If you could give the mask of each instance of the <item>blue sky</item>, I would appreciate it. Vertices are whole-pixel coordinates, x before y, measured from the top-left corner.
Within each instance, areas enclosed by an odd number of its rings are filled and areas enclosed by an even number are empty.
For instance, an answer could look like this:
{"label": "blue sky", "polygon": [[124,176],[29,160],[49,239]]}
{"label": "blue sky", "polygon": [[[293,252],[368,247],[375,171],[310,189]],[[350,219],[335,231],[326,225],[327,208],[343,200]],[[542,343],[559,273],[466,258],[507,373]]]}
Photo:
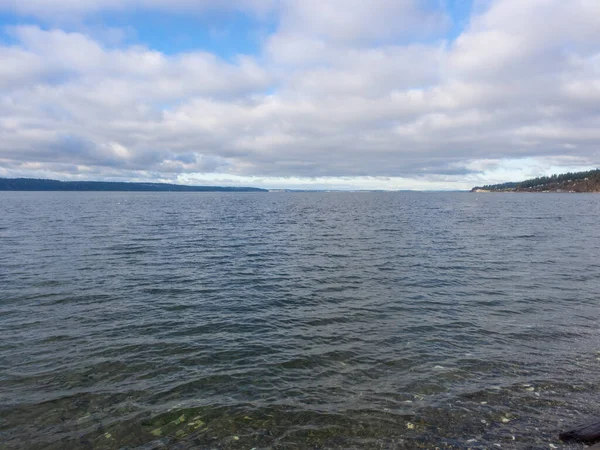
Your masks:
{"label": "blue sky", "polygon": [[77,21],[70,20],[64,23],[56,19],[46,21],[37,19],[26,14],[18,14],[7,12],[0,14],[0,26],[3,31],[2,35],[3,41],[9,43],[14,42],[6,32],[7,28],[23,25],[38,25],[46,29],[58,27],[64,30],[94,32],[104,38],[106,45],[143,45],[166,54],[173,54],[200,50],[210,52],[223,58],[228,59],[238,54],[258,55],[265,35],[274,31],[275,24],[266,18],[262,19],[240,11],[210,11],[201,15],[192,15],[179,12],[166,13],[162,11],[150,10],[135,11],[130,9],[123,11],[109,11],[95,14]]}
{"label": "blue sky", "polygon": [[564,170],[588,169],[600,165],[600,121],[596,105],[600,99],[600,4],[583,0],[568,2],[553,0],[371,0],[232,0],[226,3],[215,0],[29,0],[0,0],[0,106],[0,176],[40,176],[64,179],[121,179],[220,184],[250,184],[268,187],[317,187],[395,189],[465,189],[475,184],[512,180]]}
{"label": "blue sky", "polygon": [[469,20],[473,6],[473,0],[448,0],[446,5],[448,14],[451,19],[451,25],[448,34],[449,39],[453,40],[460,35],[467,26],[468,26]]}
{"label": "blue sky", "polygon": [[261,20],[249,14],[237,11],[211,11],[201,16],[192,16],[179,13],[167,14],[155,11],[144,11],[140,12],[108,13],[90,23],[91,27],[106,24],[113,28],[127,30],[125,42],[131,44],[140,44],[168,55],[185,52],[191,52],[200,50],[212,53],[224,59],[229,60],[239,54],[254,55],[260,55],[261,44],[267,34],[272,33],[275,25],[267,20]]}
{"label": "blue sky", "polygon": [[[119,40],[107,38],[107,44],[140,44],[167,54],[173,54],[200,50],[210,52],[225,59],[229,59],[239,54],[260,56],[262,45],[266,38],[277,31],[278,23],[275,12],[259,14],[238,8],[221,9],[213,7],[199,13],[191,14],[186,10],[173,9],[172,11],[152,8],[125,7],[115,9],[99,10],[84,16],[62,18],[61,15],[50,15],[46,18],[8,8],[0,16],[0,27],[5,29],[12,26],[38,24],[47,29],[57,27],[70,31],[91,30],[109,30],[118,31]],[[445,0],[441,2],[432,2],[424,7],[447,15],[448,22],[442,27],[430,36],[424,36],[425,41],[438,38],[454,40],[468,24],[473,4],[472,0]],[[403,43],[412,40],[409,35],[398,40]],[[10,42],[10,38],[4,33],[5,42]]]}

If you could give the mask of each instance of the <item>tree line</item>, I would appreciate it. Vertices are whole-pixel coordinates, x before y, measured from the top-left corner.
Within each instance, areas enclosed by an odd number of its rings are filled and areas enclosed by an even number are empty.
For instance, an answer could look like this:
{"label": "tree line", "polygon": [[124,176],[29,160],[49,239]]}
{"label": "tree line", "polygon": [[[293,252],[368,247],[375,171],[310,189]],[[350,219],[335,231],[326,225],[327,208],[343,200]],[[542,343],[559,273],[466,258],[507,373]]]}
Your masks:
{"label": "tree line", "polygon": [[600,168],[595,170],[576,172],[570,172],[548,176],[538,177],[519,182],[512,182],[476,187],[472,190],[507,191],[531,191],[554,190],[572,190],[578,192],[596,192],[600,191]]}

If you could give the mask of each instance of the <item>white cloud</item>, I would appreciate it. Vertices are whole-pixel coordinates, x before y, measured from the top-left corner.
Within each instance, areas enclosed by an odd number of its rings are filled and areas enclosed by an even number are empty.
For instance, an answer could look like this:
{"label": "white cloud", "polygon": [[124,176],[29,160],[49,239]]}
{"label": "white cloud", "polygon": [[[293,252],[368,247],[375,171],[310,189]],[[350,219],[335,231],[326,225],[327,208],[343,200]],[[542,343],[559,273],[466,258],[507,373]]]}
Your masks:
{"label": "white cloud", "polygon": [[[180,99],[182,94],[199,93],[221,94],[266,87],[269,81],[267,73],[249,57],[241,57],[233,64],[226,63],[209,53],[202,52],[186,53],[170,57],[143,47],[132,47],[120,50],[108,50],[92,39],[80,33],[68,33],[61,30],[46,31],[34,26],[23,26],[10,29],[11,34],[21,43],[19,47],[1,48],[5,55],[24,67],[18,73],[29,81],[20,87],[29,88],[37,81],[52,85],[60,84],[67,87],[79,83],[88,81],[96,83],[101,90],[104,86],[110,89],[116,89],[120,97],[126,96],[138,101],[149,100],[167,101],[171,98]],[[137,82],[137,89],[131,92],[129,84],[119,93],[121,82]],[[0,83],[14,81],[14,76],[3,77],[0,71]],[[134,92],[139,93],[144,98],[135,98]],[[38,80],[31,79],[37,75]]]}
{"label": "white cloud", "polygon": [[449,68],[454,70],[456,76],[506,80],[511,79],[521,80],[525,77],[549,77],[553,74],[563,72],[569,66],[569,59],[573,54],[587,56],[597,52],[600,39],[600,3],[593,0],[575,0],[566,2],[559,0],[501,0],[492,3],[491,7],[483,13],[473,18],[469,28],[457,39],[452,52]]}
{"label": "white cloud", "polygon": [[[592,167],[600,164],[600,109],[600,5],[597,1],[497,0],[471,17],[470,23],[454,42],[439,37],[446,19],[444,13],[409,1],[376,0],[368,10],[363,2],[285,0],[264,7],[279,14],[279,24],[257,57],[242,56],[226,61],[204,50],[168,55],[149,48],[135,46],[108,48],[88,34],[23,25],[9,29],[15,43],[0,46],[0,166],[3,174],[46,173],[68,176],[130,177],[140,179],[248,181],[267,186],[338,186],[406,188],[410,186],[461,187],[529,174],[534,175],[559,167]],[[214,2],[108,0],[94,3],[70,1],[59,4],[64,10],[92,13],[92,9],[144,7],[178,11],[217,6]],[[12,3],[0,0],[1,7],[44,16],[51,2]],[[232,6],[260,11],[259,2],[239,1]],[[527,160],[529,172],[518,169]]]}
{"label": "white cloud", "polygon": [[298,32],[324,38],[335,43],[355,43],[368,42],[374,40],[386,40],[415,33],[422,36],[438,30],[446,24],[447,18],[438,8],[432,8],[433,2],[409,0],[372,0],[368,2],[361,0],[305,0],[301,1],[289,0],[284,0],[281,24],[280,28],[283,32],[290,33]]}

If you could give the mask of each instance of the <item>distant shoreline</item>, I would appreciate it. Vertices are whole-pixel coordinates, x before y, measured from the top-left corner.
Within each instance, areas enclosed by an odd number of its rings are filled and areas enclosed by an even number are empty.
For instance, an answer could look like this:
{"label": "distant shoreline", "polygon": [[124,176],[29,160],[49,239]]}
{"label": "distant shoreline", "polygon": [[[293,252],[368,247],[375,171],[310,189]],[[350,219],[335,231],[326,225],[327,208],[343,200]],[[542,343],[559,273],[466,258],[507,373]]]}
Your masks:
{"label": "distant shoreline", "polygon": [[152,192],[195,192],[272,193],[372,193],[413,192],[470,192],[466,190],[451,190],[427,191],[404,189],[387,190],[383,189],[309,189],[269,188],[223,186],[198,186],[161,183],[124,182],[84,181],[64,181],[48,179],[20,178],[0,178],[0,191],[25,192]]}
{"label": "distant shoreline", "polygon": [[471,192],[480,193],[491,193],[502,192],[507,193],[516,192],[539,193],[600,193],[600,168],[594,170],[579,172],[572,172],[544,177],[540,177],[518,182],[511,182],[493,185],[477,186],[472,189]]}
{"label": "distant shoreline", "polygon": [[63,181],[47,179],[15,178],[0,178],[0,191],[53,191],[82,192],[268,192],[267,189],[248,187],[206,186],[194,186],[163,183],[110,182],[94,181]]}
{"label": "distant shoreline", "polygon": [[515,193],[527,193],[538,194],[557,193],[570,194],[574,193],[595,194],[600,194],[600,191],[578,191],[572,190],[568,191],[564,190],[525,190],[527,189],[519,190],[493,190],[477,189],[473,189],[469,192],[476,193],[508,193],[506,194]]}

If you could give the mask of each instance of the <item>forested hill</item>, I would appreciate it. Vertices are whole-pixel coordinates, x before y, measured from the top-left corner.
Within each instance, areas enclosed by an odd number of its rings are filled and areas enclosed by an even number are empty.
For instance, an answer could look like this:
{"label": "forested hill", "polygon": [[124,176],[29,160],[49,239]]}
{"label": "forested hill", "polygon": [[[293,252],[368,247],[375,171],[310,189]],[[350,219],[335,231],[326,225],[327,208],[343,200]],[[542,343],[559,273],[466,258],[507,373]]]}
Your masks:
{"label": "forested hill", "polygon": [[45,179],[40,179],[18,178],[13,179],[5,178],[0,178],[0,191],[122,191],[155,192],[267,192],[267,190],[258,188],[246,187],[193,186],[161,183],[141,183],[119,182],[75,181],[69,181],[69,182]]}
{"label": "forested hill", "polygon": [[546,177],[540,177],[527,180],[520,182],[512,182],[500,184],[477,187],[473,188],[471,192],[600,192],[600,169],[590,171],[560,174]]}

